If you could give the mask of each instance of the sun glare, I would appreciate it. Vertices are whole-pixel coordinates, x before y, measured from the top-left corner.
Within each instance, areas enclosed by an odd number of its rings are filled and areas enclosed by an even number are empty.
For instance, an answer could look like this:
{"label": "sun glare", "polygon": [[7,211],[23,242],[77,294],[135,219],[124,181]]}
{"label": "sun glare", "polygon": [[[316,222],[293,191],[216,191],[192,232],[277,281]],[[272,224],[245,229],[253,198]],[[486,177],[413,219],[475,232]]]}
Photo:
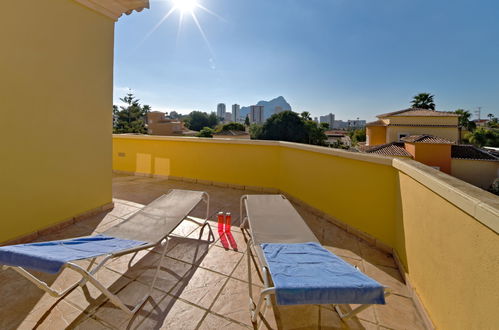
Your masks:
{"label": "sun glare", "polygon": [[183,13],[191,13],[198,7],[198,3],[197,0],[173,0],[173,3],[174,7],[181,11]]}

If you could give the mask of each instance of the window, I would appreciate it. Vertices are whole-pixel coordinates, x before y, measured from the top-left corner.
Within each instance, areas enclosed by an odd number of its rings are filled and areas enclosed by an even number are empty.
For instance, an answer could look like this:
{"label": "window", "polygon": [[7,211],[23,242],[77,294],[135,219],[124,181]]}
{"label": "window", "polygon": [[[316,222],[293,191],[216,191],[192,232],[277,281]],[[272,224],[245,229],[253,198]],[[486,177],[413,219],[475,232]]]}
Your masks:
{"label": "window", "polygon": [[412,135],[409,133],[398,133],[398,139],[400,142],[402,138]]}

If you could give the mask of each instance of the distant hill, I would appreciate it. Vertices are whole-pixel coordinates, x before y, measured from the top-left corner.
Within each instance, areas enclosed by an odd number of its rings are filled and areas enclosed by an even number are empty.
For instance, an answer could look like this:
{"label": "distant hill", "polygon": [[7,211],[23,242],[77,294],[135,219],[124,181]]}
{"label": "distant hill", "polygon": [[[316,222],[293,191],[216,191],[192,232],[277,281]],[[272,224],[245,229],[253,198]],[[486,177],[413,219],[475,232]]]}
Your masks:
{"label": "distant hill", "polygon": [[[269,101],[260,101],[255,105],[264,106],[264,118],[266,119],[270,117],[274,112],[276,107],[281,107],[283,111],[289,110],[293,110],[292,109],[291,105],[287,102],[283,96],[279,96],[279,97],[273,99]],[[243,120],[249,113],[250,111],[250,106],[244,106],[246,107],[241,107],[240,111],[240,115]]]}

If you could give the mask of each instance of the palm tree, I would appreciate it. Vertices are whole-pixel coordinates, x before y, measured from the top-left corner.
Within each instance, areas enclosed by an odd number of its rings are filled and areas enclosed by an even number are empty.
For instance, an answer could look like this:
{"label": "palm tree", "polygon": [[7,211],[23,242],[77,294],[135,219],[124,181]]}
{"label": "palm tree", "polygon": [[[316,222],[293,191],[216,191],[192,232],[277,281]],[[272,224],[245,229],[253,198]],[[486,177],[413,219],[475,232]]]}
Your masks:
{"label": "palm tree", "polygon": [[413,97],[411,104],[412,104],[412,108],[416,108],[425,109],[435,110],[434,95],[433,95],[429,93],[421,93]]}
{"label": "palm tree", "polygon": [[476,128],[476,126],[475,122],[471,121],[470,122],[471,113],[468,111],[463,109],[459,109],[454,112],[459,115],[459,120],[458,120],[460,128],[464,128],[471,132],[472,131]]}
{"label": "palm tree", "polygon": [[490,113],[486,116],[490,119],[488,120],[492,120],[494,117],[495,116],[491,113]]}

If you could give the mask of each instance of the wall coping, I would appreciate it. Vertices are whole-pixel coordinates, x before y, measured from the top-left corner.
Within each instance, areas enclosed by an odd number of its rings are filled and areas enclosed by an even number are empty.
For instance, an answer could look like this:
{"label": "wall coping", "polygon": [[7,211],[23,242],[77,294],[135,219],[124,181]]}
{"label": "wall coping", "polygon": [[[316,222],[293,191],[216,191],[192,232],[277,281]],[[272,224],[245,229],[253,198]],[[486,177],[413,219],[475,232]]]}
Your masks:
{"label": "wall coping", "polygon": [[423,185],[473,217],[478,221],[495,232],[499,234],[499,197],[463,181],[411,159],[406,159],[377,155],[353,152],[310,145],[281,141],[255,140],[247,140],[223,138],[174,137],[170,136],[158,136],[123,134],[114,134],[113,139],[142,140],[187,142],[233,144],[246,145],[275,146],[318,153],[372,163],[390,166],[406,174]]}
{"label": "wall coping", "polygon": [[393,167],[406,174],[426,187],[473,217],[478,221],[495,232],[499,234],[499,197],[482,189],[418,162],[413,160],[399,159],[393,159]]}
{"label": "wall coping", "polygon": [[379,164],[383,165],[392,166],[392,158],[385,156],[352,152],[336,149],[318,146],[283,141],[263,140],[249,140],[225,138],[210,138],[188,137],[164,136],[134,135],[130,134],[113,134],[113,138],[118,139],[144,140],[167,141],[185,142],[208,143],[235,144],[270,146],[276,146],[313,152],[361,161]]}

